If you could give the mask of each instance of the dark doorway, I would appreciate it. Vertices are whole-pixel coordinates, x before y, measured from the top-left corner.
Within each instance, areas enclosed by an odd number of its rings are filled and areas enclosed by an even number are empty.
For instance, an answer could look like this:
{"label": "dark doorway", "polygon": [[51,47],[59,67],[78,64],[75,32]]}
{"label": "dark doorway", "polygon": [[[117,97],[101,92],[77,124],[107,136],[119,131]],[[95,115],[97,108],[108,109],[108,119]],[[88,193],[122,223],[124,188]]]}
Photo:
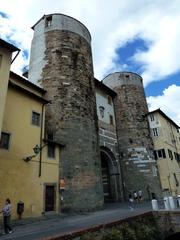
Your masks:
{"label": "dark doorway", "polygon": [[46,185],[45,192],[45,210],[46,212],[50,211],[54,211],[55,209],[55,186],[51,185]]}
{"label": "dark doorway", "polygon": [[110,180],[110,176],[108,163],[106,158],[107,158],[105,154],[102,151],[101,154],[101,159],[102,175],[103,190],[104,194],[104,200],[105,202],[109,202],[112,201],[111,191]]}

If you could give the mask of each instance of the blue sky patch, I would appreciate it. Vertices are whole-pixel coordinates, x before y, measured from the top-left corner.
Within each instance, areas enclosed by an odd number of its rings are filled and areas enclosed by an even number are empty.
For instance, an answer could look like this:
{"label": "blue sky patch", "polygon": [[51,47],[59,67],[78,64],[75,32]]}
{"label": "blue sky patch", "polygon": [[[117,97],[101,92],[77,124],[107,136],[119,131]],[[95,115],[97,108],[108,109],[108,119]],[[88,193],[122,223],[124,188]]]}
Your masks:
{"label": "blue sky patch", "polygon": [[135,63],[132,59],[133,56],[139,51],[143,51],[143,52],[148,50],[148,45],[144,40],[140,38],[137,38],[132,41],[128,41],[124,46],[117,49],[116,50],[116,54],[119,56],[118,59],[115,60],[115,64],[126,65],[127,67],[128,68],[123,70],[125,70],[135,72],[139,74],[143,73],[142,72],[142,64]]}
{"label": "blue sky patch", "polygon": [[160,81],[151,82],[145,89],[145,91],[146,97],[153,96],[162,95],[164,89],[169,87],[170,86],[174,84],[178,86],[180,86],[180,72],[179,71],[178,73],[171,75]]}
{"label": "blue sky patch", "polygon": [[5,13],[0,11],[0,16],[3,18],[7,18],[8,20],[9,16]]}
{"label": "blue sky patch", "polygon": [[28,57],[29,55],[27,50],[23,50],[22,52],[23,54],[23,58],[28,59]]}

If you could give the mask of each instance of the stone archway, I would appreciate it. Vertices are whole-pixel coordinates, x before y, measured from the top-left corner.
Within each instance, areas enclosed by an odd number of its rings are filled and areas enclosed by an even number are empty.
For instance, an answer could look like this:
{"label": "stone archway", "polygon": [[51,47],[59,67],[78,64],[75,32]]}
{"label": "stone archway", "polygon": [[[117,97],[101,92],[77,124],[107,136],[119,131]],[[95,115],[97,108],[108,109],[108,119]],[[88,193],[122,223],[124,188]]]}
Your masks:
{"label": "stone archway", "polygon": [[104,201],[107,202],[112,202],[117,201],[119,200],[118,185],[117,181],[117,177],[119,177],[116,160],[111,150],[106,147],[102,146],[103,147],[100,147],[101,160],[102,174],[102,178],[104,197]]}

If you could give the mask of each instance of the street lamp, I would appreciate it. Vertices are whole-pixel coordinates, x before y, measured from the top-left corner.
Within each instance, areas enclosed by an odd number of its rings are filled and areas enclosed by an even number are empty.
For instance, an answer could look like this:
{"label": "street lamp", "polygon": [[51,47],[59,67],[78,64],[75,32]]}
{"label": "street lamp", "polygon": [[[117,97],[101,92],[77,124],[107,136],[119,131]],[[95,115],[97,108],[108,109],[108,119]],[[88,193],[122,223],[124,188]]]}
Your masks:
{"label": "street lamp", "polygon": [[41,147],[37,144],[36,144],[34,148],[33,149],[33,150],[35,154],[30,156],[28,156],[22,159],[25,161],[28,162],[30,161],[35,157],[42,151],[43,147],[44,147],[48,144],[46,144]]}

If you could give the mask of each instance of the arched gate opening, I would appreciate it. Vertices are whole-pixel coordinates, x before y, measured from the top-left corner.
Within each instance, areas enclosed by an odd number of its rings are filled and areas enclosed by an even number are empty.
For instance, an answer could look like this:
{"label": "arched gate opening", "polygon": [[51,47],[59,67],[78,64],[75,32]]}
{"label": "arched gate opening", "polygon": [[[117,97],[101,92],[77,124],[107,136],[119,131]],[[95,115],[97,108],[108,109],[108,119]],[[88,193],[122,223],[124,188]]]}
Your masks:
{"label": "arched gate opening", "polygon": [[104,197],[104,201],[107,202],[111,202],[118,201],[120,198],[120,189],[118,181],[119,181],[120,177],[119,171],[117,166],[117,162],[111,150],[106,147],[100,147],[101,159],[102,174],[102,178]]}

